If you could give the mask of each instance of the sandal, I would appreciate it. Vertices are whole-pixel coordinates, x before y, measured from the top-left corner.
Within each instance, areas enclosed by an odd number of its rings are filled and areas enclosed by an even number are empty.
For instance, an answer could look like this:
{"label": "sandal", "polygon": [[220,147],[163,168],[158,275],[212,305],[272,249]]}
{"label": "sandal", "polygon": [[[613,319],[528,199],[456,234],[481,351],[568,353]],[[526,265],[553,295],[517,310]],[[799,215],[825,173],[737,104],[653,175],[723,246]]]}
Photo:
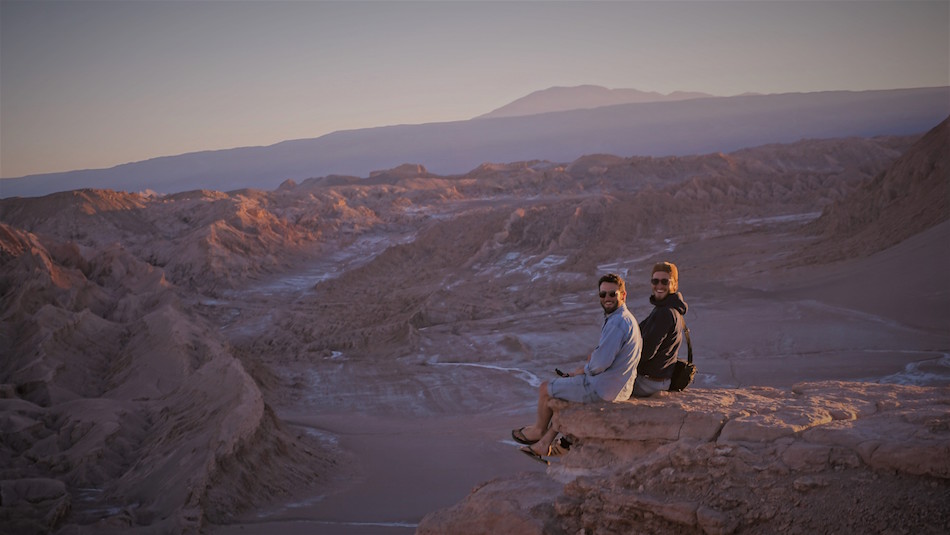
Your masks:
{"label": "sandal", "polygon": [[541,463],[546,465],[550,465],[550,462],[545,459],[541,456],[536,453],[529,447],[523,447],[519,450],[533,459]]}
{"label": "sandal", "polygon": [[529,426],[525,426],[518,429],[512,430],[511,434],[513,439],[517,442],[526,445],[532,445],[538,442],[541,439],[531,440],[524,435],[523,430]]}

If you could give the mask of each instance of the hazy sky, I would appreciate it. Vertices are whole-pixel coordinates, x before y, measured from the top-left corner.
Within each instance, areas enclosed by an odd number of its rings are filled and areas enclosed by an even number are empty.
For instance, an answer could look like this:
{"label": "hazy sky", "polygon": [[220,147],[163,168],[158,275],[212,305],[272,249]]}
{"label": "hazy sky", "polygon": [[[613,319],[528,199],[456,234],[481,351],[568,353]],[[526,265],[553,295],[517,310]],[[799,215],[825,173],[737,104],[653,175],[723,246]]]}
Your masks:
{"label": "hazy sky", "polygon": [[317,137],[333,131],[377,126],[462,120],[483,114],[542,88],[588,84],[668,93],[677,90],[700,91],[717,95],[950,86],[950,0],[930,2],[897,1],[593,2],[475,2],[81,1],[0,1],[0,177],[93,168],[194,151],[271,144],[284,140]]}

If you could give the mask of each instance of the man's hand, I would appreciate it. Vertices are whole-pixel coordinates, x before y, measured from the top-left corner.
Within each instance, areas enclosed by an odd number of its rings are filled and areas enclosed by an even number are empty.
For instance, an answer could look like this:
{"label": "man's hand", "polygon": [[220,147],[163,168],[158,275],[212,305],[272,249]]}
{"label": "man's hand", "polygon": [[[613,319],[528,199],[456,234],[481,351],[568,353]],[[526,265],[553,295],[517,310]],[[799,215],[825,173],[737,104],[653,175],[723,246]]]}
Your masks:
{"label": "man's hand", "polygon": [[561,377],[571,377],[584,374],[584,368],[580,367],[570,373],[564,372],[556,367],[555,370],[556,374]]}

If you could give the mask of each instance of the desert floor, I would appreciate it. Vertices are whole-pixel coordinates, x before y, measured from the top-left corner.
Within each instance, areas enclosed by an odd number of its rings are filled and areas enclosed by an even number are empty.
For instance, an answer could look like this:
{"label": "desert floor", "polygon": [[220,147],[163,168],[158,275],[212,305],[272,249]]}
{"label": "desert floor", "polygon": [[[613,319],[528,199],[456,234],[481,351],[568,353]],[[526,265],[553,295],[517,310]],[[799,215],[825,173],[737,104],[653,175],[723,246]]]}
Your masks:
{"label": "desert floor", "polygon": [[[553,376],[554,367],[575,368],[596,342],[602,316],[592,290],[560,296],[558,305],[526,309],[523,314],[423,328],[416,353],[381,361],[336,352],[289,359],[257,354],[275,378],[266,394],[270,405],[289,427],[310,436],[344,460],[333,484],[307,490],[243,515],[230,525],[210,526],[214,535],[288,533],[331,534],[411,534],[425,513],[456,503],[482,482],[517,472],[546,469],[518,452],[509,430],[532,422],[538,384]],[[787,256],[799,236],[794,220],[755,224],[729,235],[670,246],[668,252],[650,251],[630,255],[628,305],[641,320],[649,311],[647,273],[654,260],[667,259],[682,265],[680,288],[691,308],[687,316],[699,371],[696,383],[704,387],[789,386],[797,382],[826,379],[927,384],[950,383],[950,313],[947,309],[948,284],[943,278],[950,270],[950,248],[936,244],[950,243],[950,227],[946,222],[893,248],[867,258],[834,263],[788,267]],[[234,293],[212,304],[221,310],[223,331],[239,346],[243,337],[266,337],[278,310],[296,310],[325,266],[307,265],[283,276]]]}

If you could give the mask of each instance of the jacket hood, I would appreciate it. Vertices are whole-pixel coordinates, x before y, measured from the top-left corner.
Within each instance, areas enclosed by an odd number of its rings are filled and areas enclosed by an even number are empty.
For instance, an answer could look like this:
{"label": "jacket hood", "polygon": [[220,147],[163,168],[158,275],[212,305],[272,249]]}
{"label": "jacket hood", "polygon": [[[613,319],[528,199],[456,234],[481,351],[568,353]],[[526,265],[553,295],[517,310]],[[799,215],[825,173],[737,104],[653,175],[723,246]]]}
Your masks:
{"label": "jacket hood", "polygon": [[657,307],[663,307],[670,308],[677,311],[682,315],[687,314],[688,305],[684,300],[681,292],[675,292],[677,293],[670,294],[662,300],[657,301],[654,296],[650,295],[650,303]]}

